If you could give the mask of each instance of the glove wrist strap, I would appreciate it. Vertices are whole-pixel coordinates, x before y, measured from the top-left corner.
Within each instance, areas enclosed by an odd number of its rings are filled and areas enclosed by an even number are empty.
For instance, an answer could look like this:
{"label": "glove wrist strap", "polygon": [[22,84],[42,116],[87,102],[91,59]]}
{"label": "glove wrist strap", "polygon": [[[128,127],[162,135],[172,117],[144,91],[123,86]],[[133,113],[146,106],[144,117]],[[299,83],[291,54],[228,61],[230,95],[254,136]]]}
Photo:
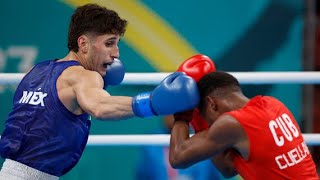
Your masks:
{"label": "glove wrist strap", "polygon": [[132,105],[132,109],[134,113],[136,116],[144,118],[144,117],[148,117],[156,115],[153,110],[151,104],[151,92],[144,92],[139,94],[134,97],[133,96]]}

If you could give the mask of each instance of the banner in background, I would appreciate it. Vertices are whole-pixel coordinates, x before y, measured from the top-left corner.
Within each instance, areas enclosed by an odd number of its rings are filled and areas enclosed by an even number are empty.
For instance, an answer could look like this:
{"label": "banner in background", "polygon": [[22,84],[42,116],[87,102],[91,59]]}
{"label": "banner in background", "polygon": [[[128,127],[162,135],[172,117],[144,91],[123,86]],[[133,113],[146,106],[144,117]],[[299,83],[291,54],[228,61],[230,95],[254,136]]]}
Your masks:
{"label": "banner in background", "polygon": [[[140,1],[128,0],[89,1],[85,0],[33,1],[2,1],[0,8],[0,19],[1,23],[0,36],[0,73],[7,73],[26,72],[36,63],[44,60],[64,57],[67,53],[67,34],[70,17],[76,7],[88,2],[98,3],[117,11],[119,15],[129,21],[128,29],[120,44],[120,58],[126,66],[127,72],[166,72],[175,71],[181,62],[193,55],[199,53],[208,55],[213,59],[218,69],[229,71],[298,71],[302,69],[302,49],[303,1],[275,0],[250,0],[244,1],[232,0],[227,2],[221,1],[204,1],[195,3],[194,1],[156,1],[144,0]],[[88,147],[78,165],[67,175],[60,179],[134,179],[134,168],[138,155],[138,147]],[[245,93],[250,97],[260,94],[274,96],[282,100],[294,113],[298,120],[301,116],[301,85],[283,85],[247,85],[243,86]],[[147,133],[158,126],[161,120],[160,118],[141,119],[133,118],[132,120],[116,122],[93,122],[91,134],[136,134]],[[1,108],[0,113],[0,128],[2,132],[7,115],[11,108],[13,94],[15,87],[0,87]],[[140,86],[113,87],[108,90],[113,95],[125,95],[132,96],[142,91],[152,90],[152,86]]]}

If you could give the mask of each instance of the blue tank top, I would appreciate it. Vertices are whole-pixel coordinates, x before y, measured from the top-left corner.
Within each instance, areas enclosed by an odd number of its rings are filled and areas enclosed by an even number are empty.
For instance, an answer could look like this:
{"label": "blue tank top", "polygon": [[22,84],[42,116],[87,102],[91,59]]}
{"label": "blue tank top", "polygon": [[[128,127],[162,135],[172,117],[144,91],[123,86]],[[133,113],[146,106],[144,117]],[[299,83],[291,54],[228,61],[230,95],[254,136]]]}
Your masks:
{"label": "blue tank top", "polygon": [[70,111],[63,105],[58,96],[56,86],[57,79],[66,68],[76,65],[81,65],[76,61],[56,62],[54,59],[37,64],[22,80],[16,90],[13,101],[13,109],[9,114],[5,124],[5,128],[2,134],[0,144],[0,152],[2,157],[17,161],[46,173],[57,176],[61,176],[74,167],[79,160],[87,143],[90,126],[90,122],[88,119],[88,114],[76,115]]}

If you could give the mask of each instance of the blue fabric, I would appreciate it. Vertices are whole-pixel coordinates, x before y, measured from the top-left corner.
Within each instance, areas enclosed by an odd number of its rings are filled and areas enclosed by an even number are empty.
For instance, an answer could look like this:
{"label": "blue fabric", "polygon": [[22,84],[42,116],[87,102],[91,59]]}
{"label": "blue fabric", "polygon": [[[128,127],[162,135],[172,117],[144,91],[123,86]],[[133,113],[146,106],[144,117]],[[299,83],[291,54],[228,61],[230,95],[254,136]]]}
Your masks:
{"label": "blue fabric", "polygon": [[56,81],[63,70],[70,66],[79,65],[76,61],[57,62],[54,60],[39,63],[23,78],[16,90],[13,101],[13,108],[8,117],[5,124],[5,128],[2,134],[0,144],[0,152],[2,157],[11,159],[22,163],[39,170],[56,176],[60,176],[64,174],[74,167],[79,160],[87,142],[90,126],[90,121],[88,121],[88,114],[76,115],[66,109],[58,97],[56,86]]}
{"label": "blue fabric", "polygon": [[[141,151],[140,161],[138,163],[136,171],[136,175],[135,179],[138,180],[169,180],[170,176],[168,172],[168,158],[165,153],[165,148],[169,147],[157,146],[144,146]],[[218,171],[211,162],[210,160],[206,160],[198,163],[188,168],[184,169],[176,169],[176,175],[173,179],[199,180],[218,180],[223,179]],[[167,130],[162,130],[158,133],[168,133]]]}

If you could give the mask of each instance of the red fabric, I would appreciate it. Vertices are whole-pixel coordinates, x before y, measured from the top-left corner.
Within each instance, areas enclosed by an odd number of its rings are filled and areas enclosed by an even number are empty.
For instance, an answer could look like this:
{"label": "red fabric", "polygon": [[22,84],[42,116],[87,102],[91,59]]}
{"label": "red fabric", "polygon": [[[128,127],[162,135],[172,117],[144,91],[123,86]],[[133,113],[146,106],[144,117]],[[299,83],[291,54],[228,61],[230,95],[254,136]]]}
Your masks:
{"label": "red fabric", "polygon": [[207,122],[205,120],[200,114],[198,109],[196,107],[193,111],[193,114],[192,119],[190,123],[191,126],[195,132],[195,133],[205,130],[209,128],[209,126]]}
{"label": "red fabric", "polygon": [[291,112],[279,101],[273,97],[263,96],[256,96],[246,104],[246,106],[239,110],[233,111],[227,113],[235,118],[241,124],[245,131],[249,140],[250,148],[249,156],[248,160],[243,159],[239,154],[235,155],[234,164],[237,171],[244,179],[253,180],[257,179],[259,180],[270,179],[274,180],[281,179],[304,180],[319,179],[316,170],[316,168],[309,151],[305,143],[299,127]]}

